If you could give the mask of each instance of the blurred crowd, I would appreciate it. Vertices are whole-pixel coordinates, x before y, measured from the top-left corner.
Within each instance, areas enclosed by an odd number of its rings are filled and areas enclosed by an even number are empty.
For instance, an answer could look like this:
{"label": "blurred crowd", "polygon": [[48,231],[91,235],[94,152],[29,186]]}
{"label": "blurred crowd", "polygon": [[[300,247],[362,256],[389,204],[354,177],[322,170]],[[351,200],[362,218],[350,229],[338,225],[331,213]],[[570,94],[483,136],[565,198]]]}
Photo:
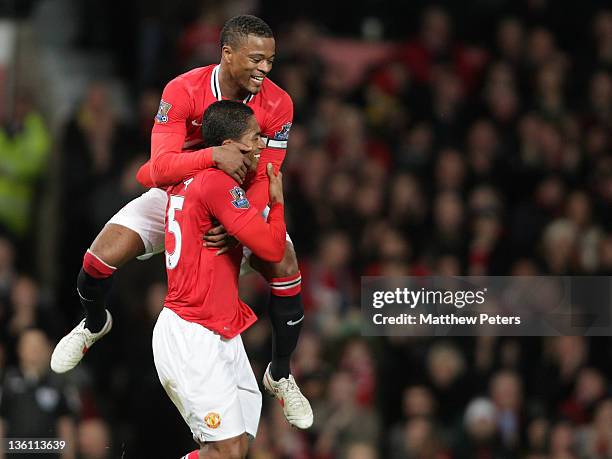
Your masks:
{"label": "blurred crowd", "polygon": [[[420,7],[413,27],[386,39],[373,21],[363,34],[371,41],[349,36],[352,45],[380,49],[376,59],[361,62],[356,83],[347,83],[345,72],[328,59],[336,37],[308,16],[277,26],[277,57],[271,78],[289,92],[295,104],[295,118],[284,168],[288,226],[301,263],[307,319],[291,368],[315,411],[315,426],[305,433],[290,428],[276,403],[266,398],[260,428],[249,457],[255,459],[612,458],[612,338],[571,337],[537,338],[365,338],[360,335],[359,285],[360,275],[611,275],[612,269],[612,11],[590,1],[569,7],[562,1],[488,2],[483,31],[466,30],[456,12],[442,6]],[[66,435],[74,446],[74,456],[83,459],[177,457],[195,448],[188,429],[158,383],[149,339],[166,292],[162,257],[129,264],[118,273],[109,305],[116,319],[113,332],[89,353],[83,364],[63,378],[49,373],[48,360],[53,345],[82,315],[74,288],[83,253],[104,223],[125,203],[143,191],[133,177],[148,155],[150,131],[164,82],[186,69],[219,60],[218,34],[226,18],[241,11],[188,1],[191,15],[177,15],[165,23],[154,13],[140,17],[123,55],[91,1],[87,5],[79,48],[115,50],[118,74],[130,90],[131,99],[121,102],[131,115],[122,119],[105,81],[94,82],[57,135],[52,136],[30,98],[24,96],[0,132],[0,331],[0,374],[3,378],[0,412],[6,437]],[[33,242],[45,224],[34,210],[48,188],[47,164],[52,147],[59,152],[61,175],[58,210],[58,286],[38,283]],[[257,377],[262,376],[271,351],[269,323],[261,319],[243,337]],[[263,317],[268,286],[255,274],[241,279],[242,297]],[[575,12],[585,27],[564,28]],[[319,49],[322,38],[331,48]]]}

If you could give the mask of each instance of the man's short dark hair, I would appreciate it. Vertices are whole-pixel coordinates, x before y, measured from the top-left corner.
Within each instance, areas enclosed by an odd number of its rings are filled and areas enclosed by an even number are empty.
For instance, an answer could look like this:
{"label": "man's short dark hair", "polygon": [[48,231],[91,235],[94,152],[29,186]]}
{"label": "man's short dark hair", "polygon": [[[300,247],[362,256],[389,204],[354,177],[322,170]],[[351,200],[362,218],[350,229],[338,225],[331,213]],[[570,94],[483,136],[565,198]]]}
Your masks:
{"label": "man's short dark hair", "polygon": [[204,113],[202,121],[202,133],[204,141],[204,148],[214,146],[219,146],[226,140],[238,140],[247,130],[250,117],[255,115],[253,110],[242,102],[227,100],[215,102],[208,107]]}
{"label": "man's short dark hair", "polygon": [[234,48],[238,46],[242,40],[246,39],[248,35],[251,35],[264,38],[273,38],[273,32],[266,22],[256,16],[248,15],[239,15],[228,20],[225,24],[221,32],[221,46],[229,45]]}

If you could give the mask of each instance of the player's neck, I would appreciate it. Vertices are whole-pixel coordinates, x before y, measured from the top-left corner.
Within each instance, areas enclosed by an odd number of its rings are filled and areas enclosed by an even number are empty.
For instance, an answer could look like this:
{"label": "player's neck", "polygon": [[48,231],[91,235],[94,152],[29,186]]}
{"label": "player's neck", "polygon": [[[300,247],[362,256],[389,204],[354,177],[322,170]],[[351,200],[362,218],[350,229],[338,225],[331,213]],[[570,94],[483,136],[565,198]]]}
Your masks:
{"label": "player's neck", "polygon": [[222,97],[233,100],[242,100],[246,98],[250,93],[238,85],[232,78],[229,72],[221,65],[219,70],[219,74],[218,79]]}

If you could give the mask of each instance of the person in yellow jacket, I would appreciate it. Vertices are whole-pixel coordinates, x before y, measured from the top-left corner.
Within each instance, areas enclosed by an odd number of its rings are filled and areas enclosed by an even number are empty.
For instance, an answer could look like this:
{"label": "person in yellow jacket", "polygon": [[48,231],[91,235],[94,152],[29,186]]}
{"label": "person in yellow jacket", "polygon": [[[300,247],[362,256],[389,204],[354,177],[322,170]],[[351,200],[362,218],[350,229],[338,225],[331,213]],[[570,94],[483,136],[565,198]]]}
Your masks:
{"label": "person in yellow jacket", "polygon": [[42,116],[35,110],[27,97],[19,96],[15,106],[13,117],[0,127],[0,226],[7,230],[14,236],[20,239],[27,235],[32,217],[32,206],[34,202],[37,183],[43,173],[51,147],[51,138]]}

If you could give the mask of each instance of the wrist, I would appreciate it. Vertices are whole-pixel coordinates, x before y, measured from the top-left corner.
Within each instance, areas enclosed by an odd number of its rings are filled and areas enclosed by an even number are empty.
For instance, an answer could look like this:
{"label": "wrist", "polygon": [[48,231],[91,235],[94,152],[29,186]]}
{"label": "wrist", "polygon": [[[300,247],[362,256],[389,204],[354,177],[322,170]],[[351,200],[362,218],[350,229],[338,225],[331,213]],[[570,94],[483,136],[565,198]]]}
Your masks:
{"label": "wrist", "polygon": [[216,167],[216,159],[215,148],[213,147],[208,147],[210,148],[206,148],[203,150],[202,159],[202,169],[210,168],[212,167]]}

